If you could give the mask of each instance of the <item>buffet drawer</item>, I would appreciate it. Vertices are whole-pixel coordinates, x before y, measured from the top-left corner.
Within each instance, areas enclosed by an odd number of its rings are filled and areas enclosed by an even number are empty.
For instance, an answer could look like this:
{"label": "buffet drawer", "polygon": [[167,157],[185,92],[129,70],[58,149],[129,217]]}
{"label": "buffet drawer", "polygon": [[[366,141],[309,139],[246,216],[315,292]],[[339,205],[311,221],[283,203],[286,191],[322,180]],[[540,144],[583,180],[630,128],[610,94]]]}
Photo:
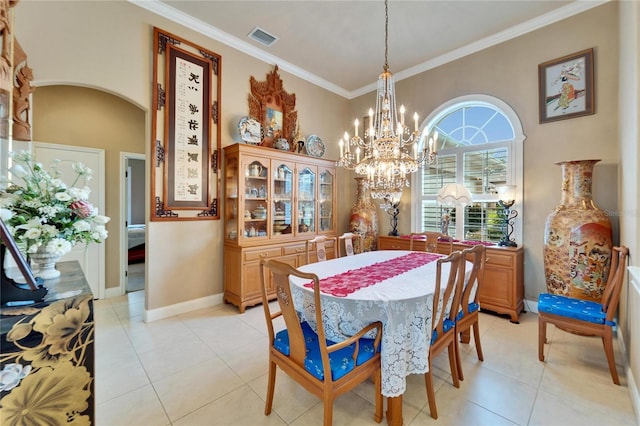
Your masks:
{"label": "buffet drawer", "polygon": [[247,261],[252,261],[277,257],[281,256],[282,252],[281,247],[275,248],[265,248],[257,250],[246,251],[244,254],[245,255],[244,260]]}

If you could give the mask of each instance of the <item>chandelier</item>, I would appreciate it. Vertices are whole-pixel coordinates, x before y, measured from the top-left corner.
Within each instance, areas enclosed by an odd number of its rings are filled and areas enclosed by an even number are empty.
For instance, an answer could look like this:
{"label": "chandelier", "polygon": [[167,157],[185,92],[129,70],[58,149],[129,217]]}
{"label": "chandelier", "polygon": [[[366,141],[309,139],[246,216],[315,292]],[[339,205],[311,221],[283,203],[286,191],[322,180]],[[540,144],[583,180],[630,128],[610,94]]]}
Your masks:
{"label": "chandelier", "polygon": [[437,160],[436,144],[438,136],[437,132],[424,143],[428,136],[426,130],[421,134],[418,129],[418,113],[413,114],[414,130],[405,125],[405,110],[402,104],[398,112],[396,105],[394,79],[388,65],[388,0],[385,0],[385,61],[382,72],[378,79],[375,111],[369,108],[369,129],[363,129],[363,137],[359,136],[359,120],[354,121],[354,135],[350,138],[347,131],[339,142],[340,156],[337,166],[352,170],[365,177],[372,197],[388,204],[393,204],[399,202],[403,189],[409,187],[410,175],[424,164],[432,164]]}

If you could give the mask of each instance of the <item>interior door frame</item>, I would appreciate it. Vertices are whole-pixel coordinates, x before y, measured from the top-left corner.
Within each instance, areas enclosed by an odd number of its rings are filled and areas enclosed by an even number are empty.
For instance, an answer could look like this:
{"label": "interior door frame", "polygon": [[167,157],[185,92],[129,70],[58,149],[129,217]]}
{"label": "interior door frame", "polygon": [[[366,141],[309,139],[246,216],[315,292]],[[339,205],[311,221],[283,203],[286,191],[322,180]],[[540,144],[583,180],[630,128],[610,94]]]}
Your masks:
{"label": "interior door frame", "polygon": [[[147,174],[146,155],[144,154],[128,152],[120,152],[120,215],[121,219],[120,224],[120,264],[119,295],[126,294],[127,283],[128,259],[128,246],[127,223],[128,201],[127,197],[128,191],[128,186],[127,172],[128,160],[141,160],[145,161],[145,193],[148,192],[146,178]],[[148,262],[145,262],[145,289],[146,287],[146,282]],[[148,217],[145,205],[145,219]],[[145,235],[145,245],[147,241],[147,235]]]}

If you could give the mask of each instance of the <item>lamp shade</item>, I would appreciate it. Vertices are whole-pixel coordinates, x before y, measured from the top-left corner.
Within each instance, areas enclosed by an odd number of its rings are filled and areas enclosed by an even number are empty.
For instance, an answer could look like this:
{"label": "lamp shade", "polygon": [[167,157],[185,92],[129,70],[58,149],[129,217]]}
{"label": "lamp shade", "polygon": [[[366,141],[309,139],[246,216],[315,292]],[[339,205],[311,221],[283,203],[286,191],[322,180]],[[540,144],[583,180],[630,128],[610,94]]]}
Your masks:
{"label": "lamp shade", "polygon": [[506,204],[513,204],[515,200],[516,192],[516,185],[497,185],[496,188],[498,194],[499,200]]}
{"label": "lamp shade", "polygon": [[447,184],[442,188],[438,191],[437,198],[437,202],[444,205],[449,206],[458,206],[456,205],[464,206],[471,203],[472,199],[471,195],[469,191],[464,185],[460,184]]}

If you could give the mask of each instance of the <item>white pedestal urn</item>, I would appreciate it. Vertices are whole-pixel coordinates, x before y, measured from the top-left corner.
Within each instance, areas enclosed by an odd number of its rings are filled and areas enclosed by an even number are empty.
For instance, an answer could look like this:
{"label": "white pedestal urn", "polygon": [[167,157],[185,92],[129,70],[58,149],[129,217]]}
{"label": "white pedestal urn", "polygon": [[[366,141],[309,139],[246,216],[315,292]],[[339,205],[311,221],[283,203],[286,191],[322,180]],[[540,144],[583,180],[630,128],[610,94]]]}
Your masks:
{"label": "white pedestal urn", "polygon": [[599,160],[581,160],[555,163],[562,167],[562,201],[547,218],[544,236],[544,264],[547,289],[549,293],[559,294],[586,300],[600,301],[607,279],[610,264],[612,244],[612,231],[610,219],[603,211],[596,207],[592,199],[592,181],[593,167]]}
{"label": "white pedestal urn", "polygon": [[38,252],[29,254],[29,258],[37,265],[38,265],[38,269],[35,273],[36,276],[46,280],[58,278],[61,274],[59,270],[55,269],[55,264],[60,258],[60,256],[45,252],[44,250],[39,250]]}
{"label": "white pedestal urn", "polygon": [[[364,177],[356,177],[357,187],[357,199],[350,212],[350,221],[349,230],[362,236],[362,239],[354,239],[354,248],[357,253],[377,250],[378,228],[378,223],[377,210],[371,198],[367,182]],[[363,247],[358,247],[361,240]]]}

